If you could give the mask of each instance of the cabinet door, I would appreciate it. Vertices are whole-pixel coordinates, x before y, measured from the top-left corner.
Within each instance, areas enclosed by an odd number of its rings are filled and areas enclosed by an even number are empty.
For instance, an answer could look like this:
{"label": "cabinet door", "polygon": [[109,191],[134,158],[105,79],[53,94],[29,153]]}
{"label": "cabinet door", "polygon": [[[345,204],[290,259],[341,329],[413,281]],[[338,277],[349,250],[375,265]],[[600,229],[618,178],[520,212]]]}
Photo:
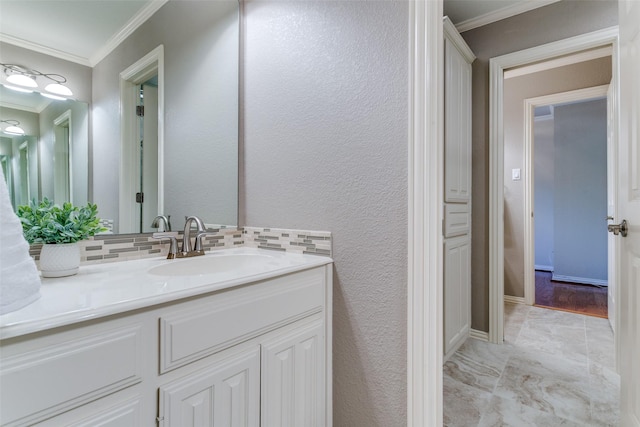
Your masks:
{"label": "cabinet door", "polygon": [[444,149],[445,163],[445,185],[444,192],[445,202],[468,203],[471,196],[471,74],[472,70],[471,65],[449,39],[445,37],[445,136],[445,145]]}
{"label": "cabinet door", "polygon": [[180,379],[160,388],[160,417],[165,427],[214,427],[242,427],[259,426],[260,376],[260,348],[256,347],[247,351]]}
{"label": "cabinet door", "polygon": [[445,279],[444,296],[444,342],[445,360],[451,355],[468,336],[470,329],[470,300],[471,296],[470,283],[470,240],[468,235],[444,240],[444,275]]}
{"label": "cabinet door", "polygon": [[323,427],[325,423],[325,386],[324,330],[322,321],[317,321],[263,343],[262,360],[262,396],[261,409],[262,427]]}

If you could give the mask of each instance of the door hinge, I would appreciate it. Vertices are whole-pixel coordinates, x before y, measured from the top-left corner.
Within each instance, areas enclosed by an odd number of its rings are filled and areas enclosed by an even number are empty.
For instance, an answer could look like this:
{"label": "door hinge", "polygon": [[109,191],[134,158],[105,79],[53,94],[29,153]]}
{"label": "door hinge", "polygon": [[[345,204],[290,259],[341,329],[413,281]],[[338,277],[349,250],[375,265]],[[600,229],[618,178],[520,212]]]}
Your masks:
{"label": "door hinge", "polygon": [[137,193],[136,194],[136,203],[143,203],[144,201],[144,193],[140,192],[139,192]]}
{"label": "door hinge", "polygon": [[144,117],[144,106],[136,106],[136,115],[140,117]]}

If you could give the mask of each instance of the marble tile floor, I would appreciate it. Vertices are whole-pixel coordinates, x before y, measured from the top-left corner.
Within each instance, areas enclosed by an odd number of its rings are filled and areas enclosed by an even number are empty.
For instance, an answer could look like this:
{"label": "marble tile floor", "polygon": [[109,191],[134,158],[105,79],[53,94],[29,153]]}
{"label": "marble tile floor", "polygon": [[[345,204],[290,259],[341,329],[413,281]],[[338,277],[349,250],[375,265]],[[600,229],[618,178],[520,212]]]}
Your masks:
{"label": "marble tile floor", "polygon": [[470,338],[462,346],[444,365],[444,424],[451,427],[468,426],[542,426],[618,426],[619,400],[619,377],[615,371],[613,334],[607,319],[517,304],[505,304],[505,341],[502,346]]}

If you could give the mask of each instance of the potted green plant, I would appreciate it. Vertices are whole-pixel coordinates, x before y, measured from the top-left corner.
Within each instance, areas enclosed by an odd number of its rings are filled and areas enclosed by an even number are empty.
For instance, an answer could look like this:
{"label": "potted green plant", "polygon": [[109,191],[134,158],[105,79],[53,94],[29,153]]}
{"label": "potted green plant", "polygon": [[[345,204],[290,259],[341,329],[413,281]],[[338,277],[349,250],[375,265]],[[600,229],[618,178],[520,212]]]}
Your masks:
{"label": "potted green plant", "polygon": [[97,216],[97,205],[89,203],[83,207],[75,206],[67,202],[60,206],[54,204],[51,200],[45,198],[38,204],[34,201],[29,205],[18,206],[18,216],[21,221],[25,238],[30,244],[37,243],[43,244],[40,256],[40,269],[43,277],[59,277],[73,275],[77,273],[80,261],[80,252],[78,242],[105,230],[100,224],[100,220]]}

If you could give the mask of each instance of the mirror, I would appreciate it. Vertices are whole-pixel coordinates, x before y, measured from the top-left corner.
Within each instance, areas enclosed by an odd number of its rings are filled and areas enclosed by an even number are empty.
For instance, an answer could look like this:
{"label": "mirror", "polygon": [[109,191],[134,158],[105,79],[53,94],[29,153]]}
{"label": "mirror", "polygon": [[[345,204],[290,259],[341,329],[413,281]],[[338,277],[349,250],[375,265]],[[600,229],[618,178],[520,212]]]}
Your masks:
{"label": "mirror", "polygon": [[[170,215],[173,229],[181,230],[186,215],[199,215],[208,226],[223,225],[236,227],[238,215],[238,91],[239,65],[239,4],[237,0],[168,2],[107,55],[90,68],[60,58],[46,57],[42,66],[42,54],[4,43],[0,52],[0,63],[16,63],[65,75],[74,93],[82,94],[72,86],[81,85],[89,95],[77,97],[90,104],[74,101],[86,106],[84,119],[71,117],[71,124],[84,123],[88,137],[85,152],[78,154],[74,151],[76,133],[71,127],[71,149],[67,158],[68,170],[51,162],[57,158],[59,164],[65,164],[64,143],[57,147],[44,147],[44,130],[33,131],[29,154],[29,176],[41,177],[29,180],[31,198],[58,194],[63,197],[66,181],[70,183],[66,191],[74,203],[92,202],[98,205],[100,218],[113,221],[113,233],[138,233],[141,229],[120,227],[120,193],[123,158],[121,142],[121,73],[159,47],[164,50],[158,84],[163,94],[159,95],[158,126],[159,139],[158,178],[163,183],[157,199],[163,199],[163,212],[151,207],[146,215],[157,214]],[[47,120],[58,123],[52,133],[63,139],[66,126],[65,111],[56,107],[55,113],[47,114]],[[4,139],[0,148],[0,162],[12,166],[4,147],[22,144]],[[0,105],[6,108],[5,95],[0,91]],[[12,180],[21,171],[10,171]],[[84,169],[79,166],[81,157],[85,159]],[[68,110],[72,101],[63,101]],[[156,231],[147,227],[142,231]]]}
{"label": "mirror", "polygon": [[88,116],[88,104],[73,100],[59,101],[45,98],[37,94],[19,93],[0,86],[0,119],[5,120],[14,120],[20,123],[20,127],[25,131],[25,135],[0,134],[0,152],[4,174],[13,206],[17,210],[17,205],[26,205],[32,200],[40,200],[46,197],[59,204],[69,201],[78,204],[86,204],[88,200],[88,151],[89,139]]}

